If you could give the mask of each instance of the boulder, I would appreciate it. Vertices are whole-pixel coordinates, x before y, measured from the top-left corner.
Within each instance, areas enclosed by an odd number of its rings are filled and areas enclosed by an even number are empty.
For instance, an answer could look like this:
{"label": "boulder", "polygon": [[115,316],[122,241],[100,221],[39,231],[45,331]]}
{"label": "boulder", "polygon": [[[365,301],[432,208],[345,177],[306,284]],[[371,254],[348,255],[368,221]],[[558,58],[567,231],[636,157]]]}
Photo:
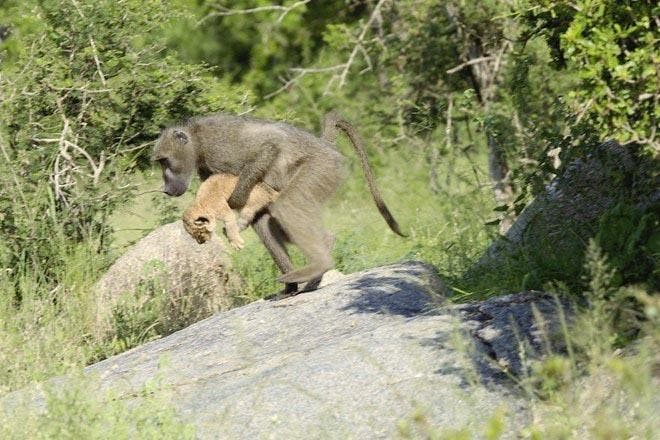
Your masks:
{"label": "boulder", "polygon": [[221,241],[215,238],[202,245],[198,244],[184,229],[181,220],[157,228],[135,244],[116,261],[101,278],[94,287],[94,295],[97,312],[97,328],[100,336],[106,331],[114,308],[123,300],[138,308],[155,295],[167,295],[171,301],[171,314],[178,314],[177,309],[184,303],[188,313],[194,315],[185,317],[187,321],[193,322],[207,316],[229,304],[228,289],[232,281],[229,270],[231,261],[225,247]]}
{"label": "boulder", "polygon": [[466,274],[467,278],[479,278],[480,274],[496,272],[502,268],[521,267],[535,268],[534,272],[544,273],[544,279],[555,279],[567,281],[580,280],[586,243],[599,232],[599,223],[605,214],[619,203],[625,203],[644,212],[657,207],[660,200],[660,190],[653,183],[653,164],[643,157],[636,156],[628,146],[622,146],[615,141],[608,141],[595,148],[588,154],[571,162],[524,210],[504,235],[493,243],[480,259]]}
{"label": "boulder", "polygon": [[172,403],[178,408],[184,421],[194,424],[200,438],[391,438],[404,431],[434,427],[440,429],[467,429],[474,435],[481,435],[491,414],[505,414],[506,437],[511,437],[529,422],[524,400],[505,371],[521,372],[520,347],[541,347],[557,325],[556,301],[540,293],[532,292],[488,300],[483,303],[456,305],[446,303],[447,290],[431,266],[417,261],[382,267],[342,277],[320,289],[273,301],[263,300],[217,314],[170,335],[88,367],[85,371],[98,379],[100,388],[132,400],[144,384],[158,376],[160,385],[172,392]]}

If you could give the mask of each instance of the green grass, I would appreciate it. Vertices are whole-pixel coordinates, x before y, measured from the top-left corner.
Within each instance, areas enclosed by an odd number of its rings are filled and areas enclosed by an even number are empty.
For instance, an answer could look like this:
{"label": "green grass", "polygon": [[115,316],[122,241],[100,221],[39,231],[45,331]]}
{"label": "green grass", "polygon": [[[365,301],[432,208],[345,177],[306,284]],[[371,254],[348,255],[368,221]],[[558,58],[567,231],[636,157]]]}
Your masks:
{"label": "green grass", "polygon": [[[0,394],[19,388],[33,381],[40,381],[65,372],[72,367],[84,365],[89,355],[93,321],[93,306],[90,291],[93,283],[104,265],[88,243],[67,249],[66,266],[60,269],[60,284],[50,291],[43,281],[39,281],[39,275],[27,272],[25,268],[12,268],[17,274],[2,273],[0,281]],[[20,306],[14,303],[15,291],[20,292],[21,298]]]}
{"label": "green grass", "polygon": [[114,231],[112,245],[114,252],[120,254],[129,246],[150,232],[159,225],[169,220],[174,220],[180,217],[184,209],[193,200],[196,189],[195,185],[183,196],[175,198],[167,197],[164,193],[158,192],[162,187],[160,171],[154,168],[143,173],[135,173],[133,183],[136,187],[137,194],[131,202],[112,214],[109,221]]}
{"label": "green grass", "polygon": [[[545,357],[535,360],[526,360],[530,370],[521,377],[512,377],[521,392],[531,416],[530,424],[517,432],[517,437],[537,440],[554,439],[656,439],[660,433],[660,419],[657,415],[660,408],[660,294],[649,292],[641,286],[616,287],[616,272],[593,240],[587,249],[585,267],[588,289],[582,293],[590,307],[579,309],[568,326],[566,316],[560,315],[562,330],[559,335],[544,335],[548,338],[558,338],[568,348],[561,352],[548,351]],[[506,414],[496,411],[492,414],[475,414],[470,424],[462,429],[448,430],[435,425],[428,418],[427,412],[420,410],[399,423],[400,438],[470,439],[476,430],[480,438],[497,439],[513,429],[506,426]],[[461,338],[453,345],[467,358],[466,371],[476,367],[470,361],[472,343]],[[621,335],[632,331],[636,333],[636,341],[622,345]],[[549,285],[547,291],[553,292]]]}
{"label": "green grass", "polygon": [[64,383],[41,385],[46,404],[42,408],[31,402],[31,390],[21,395],[12,394],[12,401],[0,403],[0,438],[21,440],[52,439],[163,439],[195,439],[195,430],[193,426],[182,421],[170,401],[171,395],[158,384],[156,379],[144,385],[128,402],[112,391],[99,391],[97,381],[78,372],[69,376]]}
{"label": "green grass", "polygon": [[660,420],[657,416],[660,406],[660,387],[658,383],[658,368],[660,364],[660,321],[658,313],[660,302],[658,295],[650,295],[640,288],[625,288],[618,291],[621,299],[633,296],[642,304],[641,320],[635,324],[639,332],[636,342],[617,349],[622,322],[616,307],[626,304],[602,299],[592,301],[592,307],[581,312],[565,338],[572,348],[572,353],[551,355],[535,364],[531,374],[521,382],[521,386],[528,394],[534,422],[522,434],[533,439],[589,438],[594,439],[653,439],[660,435]]}

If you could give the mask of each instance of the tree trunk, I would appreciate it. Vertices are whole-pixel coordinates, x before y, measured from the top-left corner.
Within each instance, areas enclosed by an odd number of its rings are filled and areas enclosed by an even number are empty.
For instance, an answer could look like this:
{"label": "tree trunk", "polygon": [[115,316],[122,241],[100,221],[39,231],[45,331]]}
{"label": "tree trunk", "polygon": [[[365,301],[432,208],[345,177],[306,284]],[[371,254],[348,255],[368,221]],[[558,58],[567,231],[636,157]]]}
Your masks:
{"label": "tree trunk", "polygon": [[[504,54],[510,46],[508,42],[504,42],[498,53],[485,53],[479,41],[464,32],[462,26],[458,9],[452,5],[448,5],[446,9],[449,17],[455,26],[458,39],[463,42],[464,46],[461,62],[465,63],[465,69],[469,68],[469,76],[484,112],[488,111],[493,96],[494,88],[502,65],[501,61]],[[496,200],[499,205],[511,204],[513,200],[513,189],[510,179],[510,171],[506,159],[503,146],[498,143],[490,132],[487,136],[489,175]],[[504,235],[515,219],[513,212],[507,212],[500,223],[500,233]]]}
{"label": "tree trunk", "polygon": [[[509,204],[513,201],[513,189],[510,180],[510,172],[506,160],[503,149],[497,142],[492,135],[488,135],[488,161],[489,175],[493,188],[495,199],[499,206]],[[501,234],[505,234],[514,222],[515,218],[513,213],[507,211],[501,220],[499,229]]]}

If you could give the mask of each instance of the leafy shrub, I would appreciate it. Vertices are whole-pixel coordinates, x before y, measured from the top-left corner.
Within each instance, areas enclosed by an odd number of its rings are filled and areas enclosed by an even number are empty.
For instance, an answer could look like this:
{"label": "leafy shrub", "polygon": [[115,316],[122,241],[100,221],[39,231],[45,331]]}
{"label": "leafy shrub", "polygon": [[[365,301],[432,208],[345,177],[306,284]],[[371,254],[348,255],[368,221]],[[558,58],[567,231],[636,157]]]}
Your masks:
{"label": "leafy shrub", "polygon": [[13,8],[11,50],[5,51],[0,82],[4,127],[0,144],[3,157],[0,166],[0,232],[8,240],[0,246],[3,265],[11,267],[26,265],[48,280],[54,281],[53,269],[63,263],[61,246],[70,241],[92,240],[102,253],[112,240],[106,218],[132,196],[129,170],[150,165],[150,143],[158,134],[159,126],[188,115],[238,107],[240,102],[225,84],[213,78],[204,67],[182,63],[172,55],[163,55],[161,25],[179,17],[180,12],[161,2],[103,0],[96,2],[46,0],[22,2]]}
{"label": "leafy shrub", "polygon": [[645,211],[622,201],[604,214],[600,220],[598,231],[595,238],[603,252],[607,254],[610,265],[614,271],[613,285],[617,286],[630,284],[644,281],[648,281],[651,288],[660,289],[657,269],[660,256],[660,243],[659,220],[656,214],[650,211]]}
{"label": "leafy shrub", "polygon": [[649,0],[636,1],[632,0],[581,1],[573,2],[562,0],[531,1],[522,11],[528,23],[528,35],[542,35],[548,42],[554,56],[554,65],[561,69],[568,69],[579,78],[579,85],[566,96],[567,102],[574,113],[589,120],[603,138],[614,137],[623,142],[632,141],[646,145],[650,151],[657,152],[660,146],[656,132],[660,83],[657,73],[657,19],[660,9],[656,2]]}

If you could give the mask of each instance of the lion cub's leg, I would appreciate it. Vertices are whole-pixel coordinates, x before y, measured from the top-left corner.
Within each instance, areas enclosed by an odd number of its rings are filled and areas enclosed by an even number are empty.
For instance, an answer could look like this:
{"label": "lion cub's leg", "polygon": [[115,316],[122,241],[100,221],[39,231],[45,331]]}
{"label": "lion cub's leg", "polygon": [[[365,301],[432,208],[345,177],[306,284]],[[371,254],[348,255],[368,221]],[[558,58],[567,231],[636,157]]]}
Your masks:
{"label": "lion cub's leg", "polygon": [[242,249],[245,243],[243,239],[240,234],[240,230],[237,223],[236,216],[227,203],[225,198],[220,201],[220,204],[223,205],[222,213],[217,217],[224,221],[225,227],[225,233],[229,241],[231,246],[235,249]]}

